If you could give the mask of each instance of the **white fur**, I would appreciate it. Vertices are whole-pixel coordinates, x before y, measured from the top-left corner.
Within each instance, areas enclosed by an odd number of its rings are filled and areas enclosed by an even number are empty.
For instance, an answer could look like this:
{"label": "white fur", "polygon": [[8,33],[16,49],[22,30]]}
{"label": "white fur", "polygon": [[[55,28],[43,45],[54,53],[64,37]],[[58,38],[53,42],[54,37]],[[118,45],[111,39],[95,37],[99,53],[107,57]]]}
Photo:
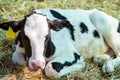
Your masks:
{"label": "white fur", "polygon": [[27,17],[25,25],[25,30],[24,28],[25,32],[25,35],[30,39],[32,50],[32,55],[29,60],[29,65],[32,70],[33,68],[34,67],[30,64],[33,62],[38,61],[44,64],[44,66],[41,66],[43,69],[45,65],[45,60],[43,55],[44,49],[44,45],[45,37],[49,32],[47,21],[47,20],[46,16],[45,16],[38,14],[34,14],[29,17]]}
{"label": "white fur", "polygon": [[25,54],[24,48],[22,48],[19,46],[20,42],[18,42],[16,46],[16,50],[13,54],[12,57],[12,61],[14,64],[18,64],[24,66],[26,66],[26,62],[24,58],[24,52]]}

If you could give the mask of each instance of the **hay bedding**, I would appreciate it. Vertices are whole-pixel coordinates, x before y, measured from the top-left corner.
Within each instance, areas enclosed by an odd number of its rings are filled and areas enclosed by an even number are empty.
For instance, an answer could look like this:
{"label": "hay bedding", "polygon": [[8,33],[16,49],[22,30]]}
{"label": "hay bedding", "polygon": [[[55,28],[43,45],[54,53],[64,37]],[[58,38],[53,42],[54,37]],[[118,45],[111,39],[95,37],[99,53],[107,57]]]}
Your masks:
{"label": "hay bedding", "polygon": [[91,61],[90,60],[86,60],[87,64],[87,66],[82,70],[77,71],[70,74],[68,74],[60,79],[56,79],[54,78],[50,79],[46,77],[42,71],[43,70],[39,70],[35,72],[31,72],[27,70],[29,69],[27,67],[23,67],[18,65],[14,65],[11,60],[12,54],[13,53],[15,49],[14,44],[14,40],[12,39],[2,39],[4,40],[0,40],[0,80],[103,80],[120,79],[120,67],[116,69],[116,72],[112,74],[104,75],[104,77],[101,71],[101,68],[96,64],[91,63]]}
{"label": "hay bedding", "polygon": [[[47,78],[41,70],[39,70],[36,72],[29,72],[27,68],[28,67],[23,67],[16,65],[14,65],[11,61],[12,54],[15,50],[14,41],[14,39],[6,39],[4,33],[6,33],[2,30],[0,30],[0,80],[117,80],[115,79],[120,80],[120,67],[116,68],[116,70],[114,73],[105,75],[102,74],[101,69],[97,64],[93,64],[90,60],[86,60],[87,64],[87,66],[82,70],[78,70],[78,71],[67,75],[59,79],[52,78],[52,79]],[[114,16],[115,17],[120,20],[120,0],[25,0],[0,0],[0,23],[5,22],[3,21],[19,20],[24,17],[24,15],[29,13],[30,12],[35,9],[42,8],[46,8],[51,7],[56,8],[72,8],[72,9],[76,8],[89,9],[96,8],[106,12],[107,13]]]}

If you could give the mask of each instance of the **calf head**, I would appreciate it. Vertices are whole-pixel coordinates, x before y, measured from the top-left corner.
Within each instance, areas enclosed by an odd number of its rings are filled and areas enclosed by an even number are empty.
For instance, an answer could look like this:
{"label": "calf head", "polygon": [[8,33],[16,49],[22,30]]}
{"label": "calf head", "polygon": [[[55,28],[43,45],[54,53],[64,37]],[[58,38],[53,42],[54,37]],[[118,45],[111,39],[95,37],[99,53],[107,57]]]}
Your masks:
{"label": "calf head", "polygon": [[22,35],[22,42],[25,49],[25,53],[29,58],[28,67],[32,70],[38,70],[36,69],[40,68],[44,69],[46,62],[44,56],[44,54],[46,50],[47,43],[50,37],[50,29],[52,29],[58,31],[63,28],[63,27],[69,23],[68,21],[62,20],[51,20],[47,19],[47,17],[46,16],[39,13],[33,12],[32,14],[28,15],[23,19],[19,21],[15,21],[5,22],[1,24],[0,23],[0,28],[5,29],[3,30],[8,30],[9,26],[13,29],[14,32],[17,32],[19,29]]}

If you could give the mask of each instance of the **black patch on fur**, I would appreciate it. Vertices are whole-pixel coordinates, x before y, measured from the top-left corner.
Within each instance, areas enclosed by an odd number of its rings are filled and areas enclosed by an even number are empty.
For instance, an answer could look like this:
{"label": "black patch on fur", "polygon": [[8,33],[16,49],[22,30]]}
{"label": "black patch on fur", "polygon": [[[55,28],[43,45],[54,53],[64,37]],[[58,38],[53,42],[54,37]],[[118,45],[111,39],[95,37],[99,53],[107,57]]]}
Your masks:
{"label": "black patch on fur", "polygon": [[66,27],[69,29],[71,36],[72,40],[75,41],[74,30],[73,26],[69,21],[69,23]]}
{"label": "black patch on fur", "polygon": [[23,38],[24,40],[28,40],[29,42],[29,39],[24,33]]}
{"label": "black patch on fur", "polygon": [[20,42],[19,46],[23,48],[22,37],[21,31],[20,33],[19,31],[17,38],[16,36],[15,44],[17,45],[18,42]]}
{"label": "black patch on fur", "polygon": [[117,32],[120,33],[120,23],[119,21]]}
{"label": "black patch on fur", "polygon": [[65,63],[63,64],[59,62],[52,62],[52,66],[54,70],[55,69],[57,72],[60,72],[61,68],[62,69],[66,66],[70,66],[74,64],[80,59],[80,55],[78,55],[75,51],[74,56],[74,60],[71,62],[65,61]]}
{"label": "black patch on fur", "polygon": [[51,63],[53,68],[54,69],[58,72],[60,72],[61,68],[62,70],[64,66],[60,63],[58,62],[53,62]]}
{"label": "black patch on fur", "polygon": [[25,49],[25,53],[28,58],[30,58],[32,54],[32,46],[30,44],[30,40],[29,39],[25,34],[24,32],[22,35],[22,39],[23,45]]}
{"label": "black patch on fur", "polygon": [[16,32],[22,29],[23,26],[24,28],[25,20],[26,19],[21,19],[23,20],[15,21],[5,22],[1,24],[0,23],[0,28],[2,28],[4,30],[8,30],[10,25],[10,27],[11,27],[14,32]]}
{"label": "black patch on fur", "polygon": [[73,64],[70,62],[64,61],[66,62],[62,65],[67,66],[71,66]]}
{"label": "black patch on fur", "polygon": [[68,19],[56,11],[52,10],[50,10],[50,11],[54,17],[58,19],[63,19],[61,20],[66,19]]}
{"label": "black patch on fur", "polygon": [[27,61],[27,56],[24,54],[23,53],[24,60]]}
{"label": "black patch on fur", "polygon": [[84,23],[80,23],[81,33],[88,33],[88,29],[86,25]]}
{"label": "black patch on fur", "polygon": [[[16,32],[20,30],[24,27],[26,19],[22,19],[24,20],[16,21],[13,23],[15,24],[11,24],[11,26],[14,32]],[[14,25],[14,26],[13,27],[13,25]]]}
{"label": "black patch on fur", "polygon": [[64,61],[66,62],[62,65],[66,66],[70,66],[76,63],[79,58],[80,60],[80,55],[79,55],[76,53],[74,53],[74,56],[75,60],[71,62]]}
{"label": "black patch on fur", "polygon": [[99,38],[100,38],[100,36],[98,32],[99,31],[94,30],[93,33],[94,37]]}
{"label": "black patch on fur", "polygon": [[[20,31],[17,36],[15,42],[15,44],[18,44],[19,41],[21,43],[19,45],[20,47],[25,49],[25,56],[29,58],[30,56],[31,58],[31,50],[30,41],[27,36],[24,35],[26,34],[24,34]],[[25,40],[26,41],[24,45],[23,40]],[[24,46],[27,45],[27,47]]]}
{"label": "black patch on fur", "polygon": [[55,47],[50,38],[47,45],[47,47],[45,55],[47,58],[52,57],[50,56],[54,55],[56,47],[55,49]]}

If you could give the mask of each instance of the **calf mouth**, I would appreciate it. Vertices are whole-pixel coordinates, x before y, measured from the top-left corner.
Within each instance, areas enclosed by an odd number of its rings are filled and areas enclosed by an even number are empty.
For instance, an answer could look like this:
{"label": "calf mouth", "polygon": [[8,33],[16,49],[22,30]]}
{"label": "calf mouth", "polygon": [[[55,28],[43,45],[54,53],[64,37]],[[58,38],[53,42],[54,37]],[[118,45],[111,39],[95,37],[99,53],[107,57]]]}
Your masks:
{"label": "calf mouth", "polygon": [[41,69],[41,67],[36,67],[32,69],[33,68],[30,68],[29,64],[29,60],[30,59],[26,60],[28,69],[30,72],[34,72],[38,70],[39,69]]}
{"label": "calf mouth", "polygon": [[45,68],[42,68],[42,66],[37,65],[33,63],[31,63],[32,65],[32,69],[28,64],[27,66],[29,71],[34,72],[40,69],[43,70]]}
{"label": "calf mouth", "polygon": [[39,69],[43,69],[40,67],[36,67],[33,69],[28,66],[28,70],[32,72],[34,72],[38,70]]}

